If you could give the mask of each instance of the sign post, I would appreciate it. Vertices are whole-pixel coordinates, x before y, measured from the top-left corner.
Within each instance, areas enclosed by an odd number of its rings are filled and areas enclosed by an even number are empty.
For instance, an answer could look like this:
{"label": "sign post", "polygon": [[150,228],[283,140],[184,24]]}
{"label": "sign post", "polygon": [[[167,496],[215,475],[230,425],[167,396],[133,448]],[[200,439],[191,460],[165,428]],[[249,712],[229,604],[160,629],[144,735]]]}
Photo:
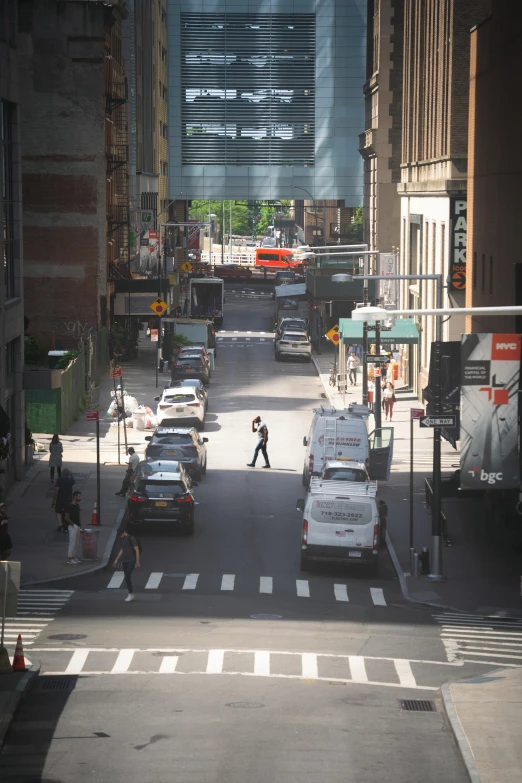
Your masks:
{"label": "sign post", "polygon": [[419,419],[424,416],[424,409],[420,408],[410,408],[410,474],[409,523],[409,549],[412,550],[414,546],[414,429],[413,424],[416,419]]}
{"label": "sign post", "polygon": [[100,474],[100,432],[99,411],[97,410],[86,410],[86,421],[96,421],[96,469],[97,491],[97,503],[98,523],[101,524],[101,503]]}
{"label": "sign post", "polygon": [[120,404],[117,392],[116,381],[117,377],[121,378],[122,372],[120,367],[116,368],[112,368],[110,371],[110,376],[114,381],[114,398],[116,403],[118,420],[117,421],[118,426],[117,429],[118,456],[118,465],[121,465],[120,450],[120,428],[119,424],[120,410]]}

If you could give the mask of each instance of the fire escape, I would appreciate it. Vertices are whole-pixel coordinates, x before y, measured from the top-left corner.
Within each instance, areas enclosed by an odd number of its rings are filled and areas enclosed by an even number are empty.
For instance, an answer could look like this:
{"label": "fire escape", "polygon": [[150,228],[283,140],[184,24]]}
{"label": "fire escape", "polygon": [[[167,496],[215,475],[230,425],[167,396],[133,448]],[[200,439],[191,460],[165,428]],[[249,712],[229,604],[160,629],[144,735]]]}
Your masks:
{"label": "fire escape", "polygon": [[105,124],[106,196],[107,246],[108,280],[112,281],[129,278],[129,209],[127,167],[128,154],[127,139],[127,119],[126,115],[127,87],[121,53],[121,44],[114,26],[107,35],[105,57]]}

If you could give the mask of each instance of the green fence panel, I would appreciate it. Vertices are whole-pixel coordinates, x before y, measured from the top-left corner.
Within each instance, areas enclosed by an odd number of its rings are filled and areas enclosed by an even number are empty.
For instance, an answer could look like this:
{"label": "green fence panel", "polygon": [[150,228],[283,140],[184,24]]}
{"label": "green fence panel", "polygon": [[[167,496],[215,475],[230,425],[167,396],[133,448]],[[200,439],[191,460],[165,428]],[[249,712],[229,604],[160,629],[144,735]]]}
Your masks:
{"label": "green fence panel", "polygon": [[49,389],[45,390],[25,390],[25,403],[26,419],[27,425],[32,432],[49,434],[62,433],[61,400],[61,389]]}

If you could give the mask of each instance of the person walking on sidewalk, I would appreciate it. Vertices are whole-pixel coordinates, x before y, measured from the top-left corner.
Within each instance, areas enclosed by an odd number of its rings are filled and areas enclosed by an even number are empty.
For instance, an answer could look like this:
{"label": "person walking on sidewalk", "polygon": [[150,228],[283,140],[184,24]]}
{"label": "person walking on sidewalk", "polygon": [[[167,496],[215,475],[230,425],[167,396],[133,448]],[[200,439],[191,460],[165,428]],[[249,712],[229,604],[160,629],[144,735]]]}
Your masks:
{"label": "person walking on sidewalk", "polygon": [[54,434],[49,447],[50,454],[49,461],[51,483],[54,483],[54,473],[56,468],[59,479],[62,474],[62,465],[63,447],[58,434]]}
{"label": "person walking on sidewalk", "polygon": [[67,533],[68,527],[64,520],[64,514],[67,508],[72,501],[75,479],[67,468],[64,468],[62,476],[58,478],[55,484],[55,488],[53,497],[52,506],[55,510],[58,523],[57,532]]}
{"label": "person walking on sidewalk", "polygon": [[8,530],[8,525],[7,508],[6,503],[2,501],[0,504],[0,561],[8,559],[12,551],[13,546]]}
{"label": "person walking on sidewalk", "polygon": [[65,519],[69,527],[69,539],[67,564],[79,564],[81,561],[76,557],[80,534],[83,530],[81,523],[80,510],[81,492],[77,490],[73,493],[73,497],[65,512]]}
{"label": "person walking on sidewalk", "polygon": [[114,495],[125,496],[129,486],[130,480],[140,461],[139,456],[135,452],[134,447],[129,447],[127,452],[129,457],[127,464],[127,469],[120,490]]}
{"label": "person walking on sidewalk", "polygon": [[262,421],[259,415],[252,421],[252,432],[257,433],[258,438],[258,442],[255,448],[254,455],[251,463],[247,463],[249,467],[255,467],[256,461],[260,450],[261,451],[265,460],[265,464],[262,468],[271,468],[266,446],[268,441],[268,429],[265,423]]}
{"label": "person walking on sidewalk", "polygon": [[133,570],[141,567],[140,554],[140,546],[138,540],[133,536],[129,534],[124,526],[118,530],[122,544],[120,550],[113,563],[113,567],[117,567],[119,560],[122,560],[123,569],[125,581],[128,591],[128,595],[125,600],[127,602],[135,601],[135,597],[131,578]]}
{"label": "person walking on sidewalk", "polygon": [[396,400],[394,391],[394,387],[391,382],[387,382],[383,394],[383,400],[384,404],[385,416],[386,420],[392,420],[393,410],[394,405]]}
{"label": "person walking on sidewalk", "polygon": [[349,372],[349,377],[350,385],[357,386],[357,372],[359,364],[359,359],[352,350],[349,355],[347,363]]}

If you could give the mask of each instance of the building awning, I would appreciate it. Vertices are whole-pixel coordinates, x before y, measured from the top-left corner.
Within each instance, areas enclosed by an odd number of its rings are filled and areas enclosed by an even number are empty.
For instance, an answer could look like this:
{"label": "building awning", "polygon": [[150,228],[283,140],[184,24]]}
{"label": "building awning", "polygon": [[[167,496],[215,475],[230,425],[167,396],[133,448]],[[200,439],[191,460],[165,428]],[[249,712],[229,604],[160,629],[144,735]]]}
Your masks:
{"label": "building awning", "polygon": [[282,298],[293,298],[305,295],[307,289],[306,284],[286,284],[280,285],[275,287],[275,295],[277,299]]}
{"label": "building awning", "polygon": [[[389,330],[381,330],[380,335],[380,341],[382,345],[397,344],[417,344],[419,340],[417,325],[413,319],[397,319],[394,326]],[[363,345],[363,323],[349,318],[344,318],[339,320],[339,333],[343,343],[348,345],[357,344]],[[375,322],[369,324],[370,330],[368,336],[369,343],[375,342],[374,338],[375,334],[374,330]]]}

